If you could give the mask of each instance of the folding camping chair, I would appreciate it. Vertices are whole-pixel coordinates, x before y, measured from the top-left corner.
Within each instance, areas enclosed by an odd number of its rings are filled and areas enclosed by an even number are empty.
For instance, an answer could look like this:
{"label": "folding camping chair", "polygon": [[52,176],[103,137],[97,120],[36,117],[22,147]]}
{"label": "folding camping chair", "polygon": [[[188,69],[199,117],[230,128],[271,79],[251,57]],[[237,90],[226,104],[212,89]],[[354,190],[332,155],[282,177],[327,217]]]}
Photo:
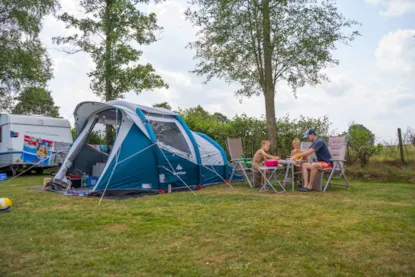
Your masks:
{"label": "folding camping chair", "polygon": [[[312,143],[313,142],[301,142],[301,149],[306,150],[308,150],[310,147]],[[312,162],[317,161],[317,157],[315,153],[312,153],[311,155],[306,158],[308,158],[308,162]]]}
{"label": "folding camping chair", "polygon": [[243,174],[242,185],[246,179],[251,189],[253,186],[250,180],[248,173],[252,173],[252,158],[248,159],[243,153],[242,141],[241,138],[227,138],[226,143],[231,159],[232,167],[233,165],[233,170],[229,181],[231,182],[233,177],[236,172]]}
{"label": "folding camping chair", "polygon": [[[330,153],[332,157],[333,165],[333,169],[321,170],[321,184],[325,173],[329,173],[330,174],[326,184],[323,190],[324,193],[330,184],[333,185],[345,186],[350,189],[349,183],[345,174],[344,168],[345,156],[347,148],[347,140],[346,136],[334,136],[328,138],[328,148]],[[330,183],[335,173],[340,173],[339,177],[344,179],[345,184],[338,184]]]}

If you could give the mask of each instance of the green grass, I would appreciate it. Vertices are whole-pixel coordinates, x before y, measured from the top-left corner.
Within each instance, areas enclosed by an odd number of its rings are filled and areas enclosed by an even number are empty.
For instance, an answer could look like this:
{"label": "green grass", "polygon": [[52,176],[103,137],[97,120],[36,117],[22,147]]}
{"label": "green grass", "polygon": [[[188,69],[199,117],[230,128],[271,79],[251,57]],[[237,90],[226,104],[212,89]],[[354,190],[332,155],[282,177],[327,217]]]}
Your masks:
{"label": "green grass", "polygon": [[411,184],[361,183],[353,182],[350,190],[338,186],[326,193],[314,192],[310,194],[290,193],[277,195],[269,193],[260,194],[246,187],[237,187],[233,190],[223,185],[197,191],[197,197],[188,192],[168,194],[120,201],[104,200],[99,207],[97,198],[68,197],[52,193],[28,190],[26,188],[40,186],[41,177],[23,177],[7,184],[0,183],[0,197],[9,197],[14,205],[11,212],[0,214],[0,276],[415,276],[415,186]]}

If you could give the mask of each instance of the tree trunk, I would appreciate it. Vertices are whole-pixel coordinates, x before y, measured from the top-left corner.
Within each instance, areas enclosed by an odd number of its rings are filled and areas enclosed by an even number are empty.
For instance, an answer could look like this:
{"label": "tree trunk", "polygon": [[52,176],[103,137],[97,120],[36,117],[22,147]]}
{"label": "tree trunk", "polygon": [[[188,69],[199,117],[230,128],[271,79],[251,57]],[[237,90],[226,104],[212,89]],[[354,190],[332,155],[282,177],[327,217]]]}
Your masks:
{"label": "tree trunk", "polygon": [[264,69],[264,81],[263,90],[265,101],[266,115],[267,129],[268,133],[268,137],[271,143],[271,153],[275,153],[276,147],[276,124],[275,107],[274,103],[275,99],[275,95],[272,72],[272,59],[273,51],[271,41],[270,14],[269,0],[262,0],[263,24],[263,35]]}
{"label": "tree trunk", "polygon": [[[105,101],[114,100],[114,96],[112,82],[111,78],[112,74],[111,54],[112,52],[112,32],[111,11],[113,3],[113,0],[106,0],[105,22],[106,22],[106,37],[105,60],[105,80],[106,84],[105,89]],[[111,125],[106,125],[106,135],[105,137],[107,145],[112,145],[114,142],[114,134],[113,129]]]}

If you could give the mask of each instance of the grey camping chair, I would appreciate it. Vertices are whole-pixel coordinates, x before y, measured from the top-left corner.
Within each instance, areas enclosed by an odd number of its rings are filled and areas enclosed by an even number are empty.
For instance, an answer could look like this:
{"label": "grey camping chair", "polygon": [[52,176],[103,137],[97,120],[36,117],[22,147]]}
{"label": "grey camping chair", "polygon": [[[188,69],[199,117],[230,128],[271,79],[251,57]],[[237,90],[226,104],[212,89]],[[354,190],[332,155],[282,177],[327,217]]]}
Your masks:
{"label": "grey camping chair", "polygon": [[[313,142],[301,142],[301,149],[308,150],[310,147],[312,143]],[[317,157],[315,153],[312,153],[311,155],[307,157],[308,161],[309,162],[313,162],[317,161]]]}
{"label": "grey camping chair", "polygon": [[252,159],[246,158],[243,152],[242,142],[241,138],[227,138],[226,143],[227,148],[229,152],[231,159],[230,161],[233,167],[233,170],[230,179],[231,182],[235,173],[238,173],[243,176],[242,184],[246,179],[250,187],[253,187],[249,177],[248,173],[252,173]]}
{"label": "grey camping chair", "polygon": [[[344,165],[347,148],[347,140],[346,136],[334,136],[328,138],[328,148],[330,153],[332,157],[333,164],[333,168],[331,169],[322,170],[321,178],[321,182],[322,182],[324,174],[328,172],[329,176],[327,182],[324,187],[323,192],[325,192],[329,185],[335,185],[350,187],[349,183],[345,174]],[[340,173],[339,177],[344,179],[345,184],[337,184],[331,183],[332,178],[333,178],[335,173]]]}

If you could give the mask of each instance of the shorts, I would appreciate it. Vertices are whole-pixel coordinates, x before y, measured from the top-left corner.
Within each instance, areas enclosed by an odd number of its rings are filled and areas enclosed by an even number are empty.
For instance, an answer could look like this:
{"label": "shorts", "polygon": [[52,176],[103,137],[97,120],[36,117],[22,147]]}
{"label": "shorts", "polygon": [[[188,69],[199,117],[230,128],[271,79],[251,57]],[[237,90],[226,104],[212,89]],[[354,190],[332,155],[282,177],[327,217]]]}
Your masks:
{"label": "shorts", "polygon": [[323,161],[318,161],[314,163],[319,163],[322,167],[323,170],[328,169],[332,169],[333,167],[331,164]]}

